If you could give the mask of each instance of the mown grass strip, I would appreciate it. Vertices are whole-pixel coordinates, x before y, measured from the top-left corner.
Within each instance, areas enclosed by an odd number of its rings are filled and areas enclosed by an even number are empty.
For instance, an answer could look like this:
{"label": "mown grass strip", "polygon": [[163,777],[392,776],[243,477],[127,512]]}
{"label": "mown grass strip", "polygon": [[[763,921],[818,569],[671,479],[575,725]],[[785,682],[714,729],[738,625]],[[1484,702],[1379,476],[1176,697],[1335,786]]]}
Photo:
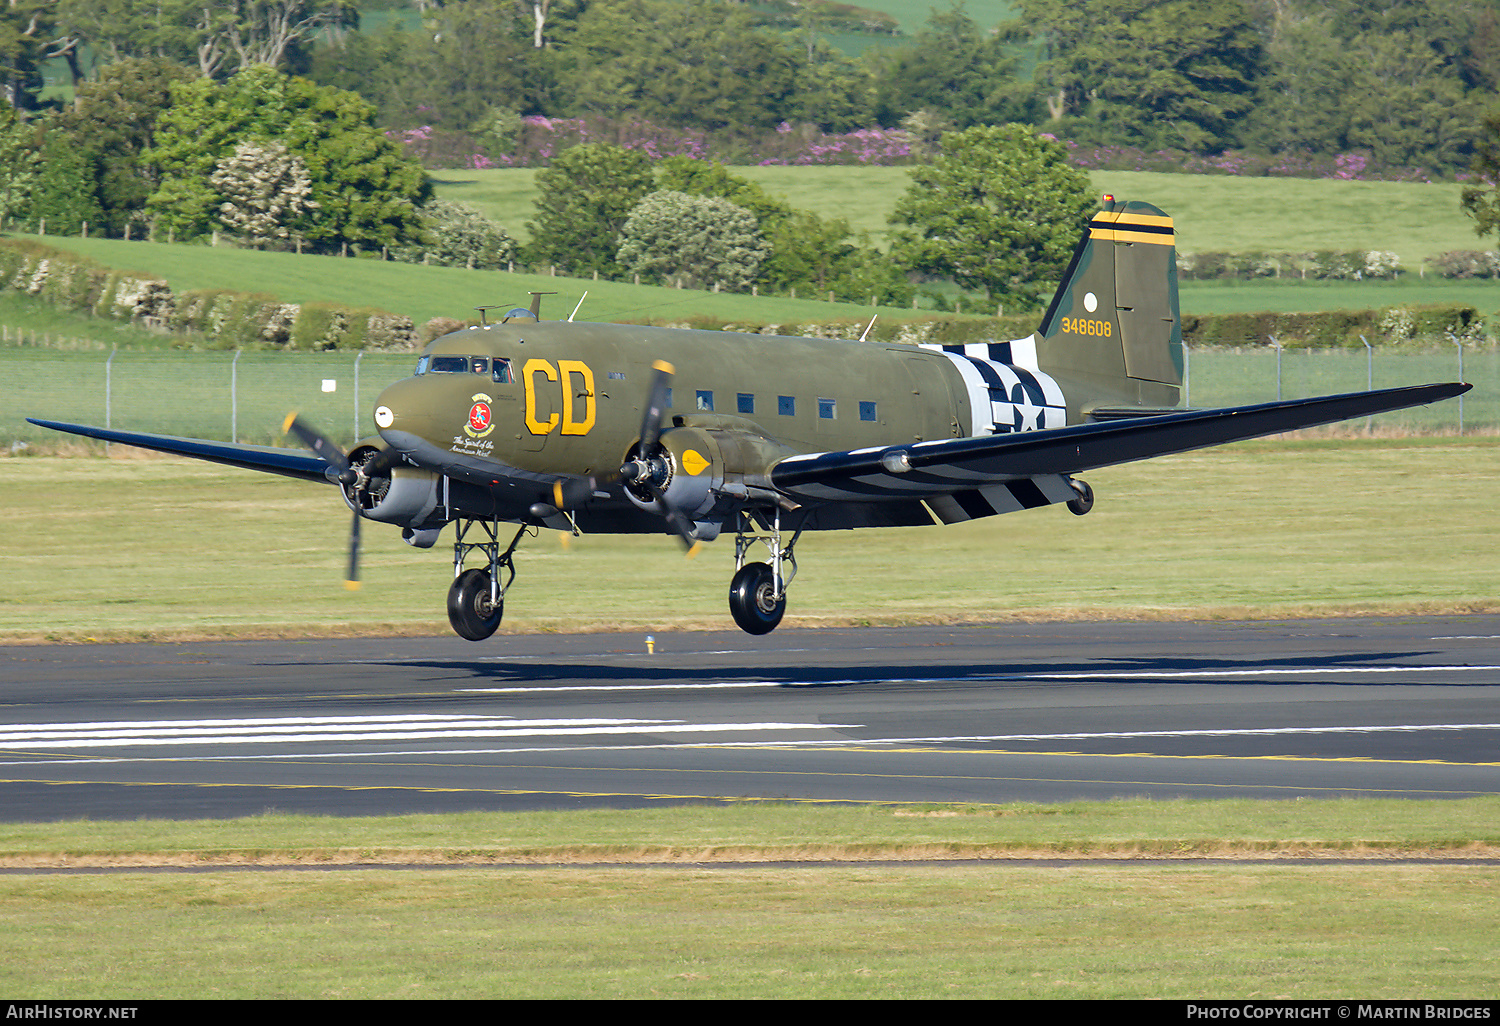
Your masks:
{"label": "mown grass strip", "polygon": [[781,997],[894,998],[1494,998],[1495,873],[1455,867],[1347,868],[1078,868],[1064,871],[1006,867],[927,869],[472,871],[0,879],[0,989],[15,999],[248,998],[770,998]]}
{"label": "mown grass strip", "polygon": [[987,805],[838,805],[765,802],[689,805],[639,809],[440,814],[381,817],[319,817],[274,812],[242,819],[188,821],[148,820],[0,824],[0,865],[12,867],[97,865],[386,864],[799,862],[1058,858],[1346,857],[1383,858],[1420,856],[1482,858],[1500,857],[1500,797],[1431,802],[1372,799],[1299,800],[1283,802],[1125,799],[1101,802]]}

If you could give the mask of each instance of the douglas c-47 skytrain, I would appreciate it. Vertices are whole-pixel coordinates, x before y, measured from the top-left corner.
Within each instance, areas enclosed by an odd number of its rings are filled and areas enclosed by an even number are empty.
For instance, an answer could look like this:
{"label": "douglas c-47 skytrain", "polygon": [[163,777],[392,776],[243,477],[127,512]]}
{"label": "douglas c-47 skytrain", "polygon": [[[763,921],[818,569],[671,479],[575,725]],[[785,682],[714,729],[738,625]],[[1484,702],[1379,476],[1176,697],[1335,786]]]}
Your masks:
{"label": "douglas c-47 skytrain", "polygon": [[[1106,201],[1089,222],[1037,332],[1023,339],[962,346],[912,345],[540,320],[538,301],[495,322],[442,335],[419,354],[414,375],[385,389],[372,411],[378,434],[344,453],[300,419],[286,423],[313,454],[33,420],[45,427],[255,470],[337,484],[354,514],[348,579],[356,581],[360,519],[395,525],[409,544],[426,549],[452,524],[455,573],[446,604],[454,630],[471,641],[487,638],[499,627],[518,543],[528,530],[676,534],[690,548],[729,532],[736,557],[728,604],[738,626],[753,634],[767,634],[780,623],[796,567],[794,547],[804,531],[954,523],[1060,503],[1081,516],[1093,506],[1093,491],[1077,475],[1096,468],[1448,399],[1469,389],[1465,383],[1435,384],[1220,409],[1178,410],[1183,364],[1172,220],[1149,203]],[[504,524],[518,528],[505,545]]]}

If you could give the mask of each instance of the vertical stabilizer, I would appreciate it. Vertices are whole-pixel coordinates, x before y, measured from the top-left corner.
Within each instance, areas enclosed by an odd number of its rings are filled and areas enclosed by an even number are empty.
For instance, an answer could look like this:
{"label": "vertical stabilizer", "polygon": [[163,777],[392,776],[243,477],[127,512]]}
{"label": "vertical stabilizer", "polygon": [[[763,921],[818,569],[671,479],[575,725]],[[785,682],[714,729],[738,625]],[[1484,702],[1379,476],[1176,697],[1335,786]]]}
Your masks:
{"label": "vertical stabilizer", "polygon": [[1070,406],[1077,394],[1077,414],[1086,414],[1090,406],[1120,404],[1156,407],[1177,405],[1184,372],[1172,218],[1145,202],[1119,202],[1106,195],[1102,210],[1091,219],[1040,327],[1036,354],[1042,370],[1076,384],[1069,392]]}

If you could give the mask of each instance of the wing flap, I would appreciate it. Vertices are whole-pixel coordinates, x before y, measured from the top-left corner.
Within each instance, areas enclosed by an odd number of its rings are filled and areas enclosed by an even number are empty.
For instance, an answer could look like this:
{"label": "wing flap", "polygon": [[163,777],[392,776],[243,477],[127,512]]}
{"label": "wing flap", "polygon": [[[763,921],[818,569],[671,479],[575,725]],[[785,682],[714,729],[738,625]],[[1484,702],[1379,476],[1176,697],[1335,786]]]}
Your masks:
{"label": "wing flap", "polygon": [[848,452],[797,455],[780,461],[770,471],[772,485],[793,498],[811,502],[845,501],[870,502],[891,498],[924,499],[983,489],[990,485],[1032,479],[1062,478],[1088,470],[1426,404],[1457,396],[1473,387],[1462,383],[1448,383],[1344,394],[1239,407],[1190,411],[1011,434],[933,441]]}

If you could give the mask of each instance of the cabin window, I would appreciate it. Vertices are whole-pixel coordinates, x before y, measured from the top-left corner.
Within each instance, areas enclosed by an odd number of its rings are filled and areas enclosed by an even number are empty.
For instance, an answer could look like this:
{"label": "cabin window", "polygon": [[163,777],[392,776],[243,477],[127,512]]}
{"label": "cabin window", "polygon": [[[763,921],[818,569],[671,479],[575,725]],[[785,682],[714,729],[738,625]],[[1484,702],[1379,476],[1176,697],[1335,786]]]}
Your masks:
{"label": "cabin window", "polygon": [[818,415],[820,419],[835,419],[836,415],[836,403],[834,399],[826,398],[818,398]]}
{"label": "cabin window", "polygon": [[673,408],[673,389],[669,386],[665,391],[664,408],[668,409]]}
{"label": "cabin window", "polygon": [[875,422],[877,419],[876,402],[872,401],[859,401],[859,416],[861,421],[870,422]]}
{"label": "cabin window", "polygon": [[415,371],[415,375],[419,376],[426,373],[429,365],[430,357],[426,356],[421,356],[417,362]]}
{"label": "cabin window", "polygon": [[795,397],[782,395],[778,397],[778,414],[784,416],[795,416],[796,410],[796,404]]}
{"label": "cabin window", "polygon": [[506,358],[497,358],[492,361],[492,379],[495,383],[504,384],[515,384],[510,360]]}
{"label": "cabin window", "polygon": [[489,372],[489,359],[486,357],[469,357],[469,369],[471,373],[480,374],[485,374]]}
{"label": "cabin window", "polygon": [[436,355],[430,358],[428,371],[438,373],[467,373],[469,369],[469,358],[464,356]]}
{"label": "cabin window", "polygon": [[701,412],[714,412],[714,398],[712,390],[698,390],[696,393],[696,409]]}
{"label": "cabin window", "polygon": [[741,414],[755,414],[755,398],[754,394],[744,393],[738,393],[737,398],[737,411]]}

